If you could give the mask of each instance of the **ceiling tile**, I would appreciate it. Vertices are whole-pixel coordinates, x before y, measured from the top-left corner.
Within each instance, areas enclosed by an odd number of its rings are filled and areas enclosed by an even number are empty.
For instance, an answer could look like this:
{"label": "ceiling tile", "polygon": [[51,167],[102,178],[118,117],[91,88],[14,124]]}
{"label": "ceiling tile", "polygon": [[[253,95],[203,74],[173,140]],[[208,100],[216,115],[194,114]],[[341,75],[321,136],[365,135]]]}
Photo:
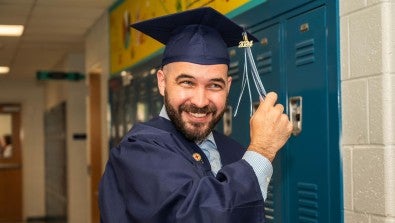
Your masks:
{"label": "ceiling tile", "polygon": [[98,19],[116,0],[0,0],[0,24],[21,24],[25,25],[25,30],[22,36],[17,38],[4,37],[0,37],[0,65],[11,65],[11,71],[8,78],[35,79],[35,72],[40,69],[47,69],[58,68],[62,63],[64,57],[71,53],[83,53],[85,45],[85,34]]}

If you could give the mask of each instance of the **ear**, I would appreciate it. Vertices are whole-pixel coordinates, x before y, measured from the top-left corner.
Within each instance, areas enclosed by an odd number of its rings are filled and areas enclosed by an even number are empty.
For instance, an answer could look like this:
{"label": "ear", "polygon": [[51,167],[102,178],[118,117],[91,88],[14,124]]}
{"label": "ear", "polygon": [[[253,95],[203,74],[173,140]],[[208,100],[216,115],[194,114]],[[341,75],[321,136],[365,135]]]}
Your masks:
{"label": "ear", "polygon": [[162,69],[159,69],[157,72],[157,79],[159,91],[162,96],[164,96],[165,88],[166,82],[165,84],[166,79],[165,81],[165,75]]}

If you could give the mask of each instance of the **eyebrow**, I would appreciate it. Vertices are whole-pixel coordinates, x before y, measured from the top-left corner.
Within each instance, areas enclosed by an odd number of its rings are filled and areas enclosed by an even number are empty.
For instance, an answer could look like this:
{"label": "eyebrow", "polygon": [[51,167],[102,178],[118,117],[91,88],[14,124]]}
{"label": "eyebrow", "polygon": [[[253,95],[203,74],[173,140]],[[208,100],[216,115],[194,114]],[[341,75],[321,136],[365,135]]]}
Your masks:
{"label": "eyebrow", "polygon": [[209,81],[214,82],[219,82],[223,84],[224,86],[226,84],[225,80],[222,78],[214,78]]}
{"label": "eyebrow", "polygon": [[179,80],[184,78],[195,79],[192,75],[184,74],[180,74],[180,75],[176,77],[176,81],[180,81]]}
{"label": "eyebrow", "polygon": [[[180,81],[178,80],[185,78],[191,79],[195,79],[196,78],[191,75],[185,74],[180,74],[180,75],[176,77],[176,81]],[[225,85],[226,83],[224,79],[222,78],[214,78],[209,80],[211,81],[209,82],[219,82]]]}

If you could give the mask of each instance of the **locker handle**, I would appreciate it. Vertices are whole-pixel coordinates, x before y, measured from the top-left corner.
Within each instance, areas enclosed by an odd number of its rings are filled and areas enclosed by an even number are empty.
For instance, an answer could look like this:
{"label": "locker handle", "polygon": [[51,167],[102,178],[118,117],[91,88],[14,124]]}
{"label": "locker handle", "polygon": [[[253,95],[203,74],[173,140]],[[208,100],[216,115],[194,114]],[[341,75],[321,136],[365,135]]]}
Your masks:
{"label": "locker handle", "polygon": [[300,27],[300,32],[305,32],[309,31],[309,23],[303,23],[305,24],[301,24]]}
{"label": "locker handle", "polygon": [[232,134],[232,119],[233,115],[232,106],[228,105],[225,110],[223,117],[223,133],[228,136]]}
{"label": "locker handle", "polygon": [[303,112],[302,105],[303,101],[301,96],[297,96],[289,98],[290,119],[290,120],[293,126],[292,134],[295,136],[299,135],[301,133],[302,129]]}
{"label": "locker handle", "polygon": [[268,38],[264,37],[266,38],[262,38],[260,42],[263,46],[264,46],[268,45],[269,41],[268,42]]}

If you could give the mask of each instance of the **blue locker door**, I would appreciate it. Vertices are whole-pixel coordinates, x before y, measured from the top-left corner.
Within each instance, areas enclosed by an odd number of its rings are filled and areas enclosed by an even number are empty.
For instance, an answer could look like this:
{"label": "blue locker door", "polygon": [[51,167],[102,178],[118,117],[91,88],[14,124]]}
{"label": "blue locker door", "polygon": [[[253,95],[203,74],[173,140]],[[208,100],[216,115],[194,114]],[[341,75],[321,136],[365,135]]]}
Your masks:
{"label": "blue locker door", "polygon": [[[280,24],[276,23],[252,34],[258,38],[260,42],[255,44],[252,49],[256,64],[263,84],[267,92],[273,91],[279,94],[279,103],[284,104],[285,100],[284,81],[283,73],[281,70],[280,62],[281,42],[281,35]],[[266,222],[270,223],[273,222],[283,222],[281,213],[282,203],[281,201],[283,188],[281,183],[282,179],[282,170],[285,166],[283,161],[283,152],[280,152],[273,163],[274,171],[268,190],[268,195],[265,204],[265,208]],[[256,101],[258,96],[254,93]]]}
{"label": "blue locker door", "polygon": [[[286,204],[289,208],[286,222],[332,222],[330,216],[330,193],[330,182],[329,143],[329,121],[328,90],[327,55],[326,22],[325,17],[326,9],[324,6],[286,20],[286,26],[285,52],[287,66],[286,67],[288,98],[288,102],[294,99],[296,104],[301,104],[302,114],[294,117],[302,121],[302,128],[299,134],[290,138],[287,149],[287,174],[289,182],[288,187],[289,200]],[[290,105],[287,110],[292,110]],[[302,98],[302,102],[297,101]]]}
{"label": "blue locker door", "polygon": [[159,115],[161,109],[163,105],[163,98],[159,91],[158,84],[157,80],[156,73],[152,74],[151,73],[147,79],[150,91],[149,101],[150,105],[150,114],[149,118],[155,117],[155,116]]}
{"label": "blue locker door", "polygon": [[[285,94],[280,92],[280,56],[279,44],[280,42],[280,35],[279,24],[273,25],[253,33],[262,42],[254,43],[252,51],[257,68],[263,83],[267,91],[274,91],[279,93],[281,100]],[[228,104],[232,107],[232,113],[235,114],[235,111],[241,91],[244,65],[244,51],[240,48],[234,48],[230,50],[231,60],[229,68],[229,74],[232,78],[232,84],[229,96],[229,100]],[[237,112],[237,116],[233,118],[232,123],[233,127],[237,125],[237,128],[232,128],[232,133],[229,135],[243,145],[248,146],[250,140],[249,131],[244,131],[249,128],[249,123],[251,107],[247,86],[246,86]],[[250,87],[252,95],[252,100],[255,105],[259,105],[259,98],[250,73],[249,75],[250,83]],[[251,66],[248,64],[249,70],[251,70]],[[223,131],[222,127],[217,130]]]}
{"label": "blue locker door", "polygon": [[[238,112],[236,117],[233,117],[237,104],[242,85],[243,59],[243,54],[242,50],[236,48],[232,48],[230,52],[231,58],[229,69],[229,74],[232,78],[232,83],[230,91],[228,98],[228,104],[230,108],[232,117],[231,120],[231,132],[229,136],[237,141],[244,146],[247,147],[249,143],[249,131],[245,131],[249,128],[250,108],[249,110],[250,103],[248,97],[248,93],[244,91],[244,94],[240,104]],[[221,130],[225,133],[225,127]],[[227,124],[223,122],[221,126],[222,126]]]}

